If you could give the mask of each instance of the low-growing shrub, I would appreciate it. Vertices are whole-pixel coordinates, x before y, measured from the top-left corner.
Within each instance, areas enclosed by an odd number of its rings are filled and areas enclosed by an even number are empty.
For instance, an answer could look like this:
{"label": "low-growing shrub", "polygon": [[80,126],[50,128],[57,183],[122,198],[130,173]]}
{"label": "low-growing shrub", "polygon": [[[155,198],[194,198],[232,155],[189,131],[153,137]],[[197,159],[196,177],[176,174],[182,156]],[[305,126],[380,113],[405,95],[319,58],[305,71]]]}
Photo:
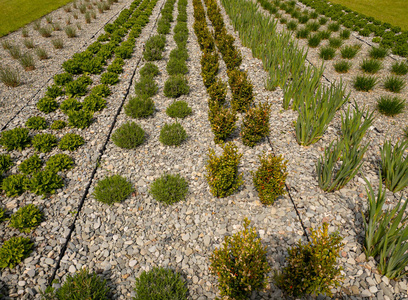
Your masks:
{"label": "low-growing shrub", "polygon": [[249,80],[247,76],[247,72],[245,72],[234,69],[235,70],[229,70],[227,71],[229,79],[229,84],[231,88],[232,95],[231,106],[236,110],[241,112],[245,112],[252,104],[254,100],[253,91],[253,85]]}
{"label": "low-growing shrub", "polygon": [[175,48],[177,49],[173,49],[170,53],[170,59],[184,60],[185,62],[188,58],[188,53],[186,49],[184,48]]}
{"label": "low-growing shrub", "polygon": [[45,170],[50,170],[55,172],[67,170],[73,168],[74,163],[72,158],[66,154],[62,153],[60,153],[50,157],[46,163]]}
{"label": "low-growing shrub", "polygon": [[185,61],[184,60],[170,59],[167,64],[166,69],[169,75],[174,75],[181,74],[183,75],[187,73],[188,71],[188,69]]}
{"label": "low-growing shrub", "polygon": [[250,107],[247,111],[244,117],[243,122],[241,129],[241,135],[243,144],[250,147],[254,147],[260,140],[268,135],[270,131],[269,126],[269,119],[271,107],[269,104],[265,103],[252,107]]}
{"label": "low-growing shrub", "polygon": [[364,59],[360,65],[361,69],[365,72],[370,74],[374,74],[378,72],[382,67],[382,65],[380,61],[373,59]]}
{"label": "low-growing shrub", "polygon": [[321,47],[319,55],[320,57],[321,58],[325,60],[330,60],[334,58],[336,51],[335,49],[329,46],[323,46],[325,47]]}
{"label": "low-growing shrub", "polygon": [[207,91],[210,97],[209,104],[210,109],[212,108],[211,107],[215,105],[217,106],[221,106],[225,103],[226,99],[227,91],[227,84],[223,82],[220,78],[216,78],[218,79],[207,89]]}
{"label": "low-growing shrub", "polygon": [[109,96],[111,93],[110,89],[107,85],[101,84],[99,85],[98,85],[93,88],[92,89],[90,94],[93,94],[98,96],[105,97]]}
{"label": "low-growing shrub", "polygon": [[314,48],[318,47],[321,41],[321,38],[319,34],[315,34],[311,36],[310,36],[308,40],[308,46]]}
{"label": "low-growing shrub", "polygon": [[302,244],[301,240],[294,246],[288,249],[287,265],[281,274],[276,275],[275,279],[278,286],[289,296],[298,297],[309,294],[325,294],[330,297],[332,296],[331,288],[339,286],[342,279],[341,272],[342,268],[337,266],[337,260],[340,256],[340,250],[343,248],[342,239],[338,232],[328,234],[328,223],[323,223],[323,227],[316,230],[311,229],[310,241],[306,244]]}
{"label": "low-growing shrub", "polygon": [[45,153],[50,152],[56,145],[57,147],[57,139],[54,135],[46,133],[42,134],[38,134],[33,137],[32,142],[33,146],[37,151]]}
{"label": "low-growing shrub", "polygon": [[4,173],[6,173],[13,165],[13,163],[10,155],[8,154],[0,154],[0,176]]}
{"label": "low-growing shrub", "polygon": [[210,258],[210,272],[214,275],[218,275],[218,284],[221,296],[225,296],[229,299],[244,300],[250,298],[253,291],[261,290],[265,288],[267,284],[267,274],[270,270],[266,255],[267,253],[266,246],[262,246],[262,243],[257,233],[255,228],[250,228],[250,220],[244,219],[244,229],[231,236],[225,236],[224,241],[220,248],[214,250]]}
{"label": "low-growing shrub", "polygon": [[68,125],[67,124],[65,121],[61,120],[56,120],[51,124],[50,128],[54,130],[59,130],[64,128]]}
{"label": "low-growing shrub", "polygon": [[242,154],[238,154],[238,148],[231,142],[230,142],[222,146],[223,150],[223,154],[219,157],[216,156],[214,149],[209,149],[208,159],[206,165],[206,170],[207,172],[206,177],[207,181],[210,186],[211,193],[216,197],[226,197],[234,193],[243,183],[243,175],[238,173],[238,165]]}
{"label": "low-growing shrub", "polygon": [[83,109],[87,111],[94,112],[103,110],[106,106],[107,102],[106,99],[103,98],[94,94],[93,94],[86,97],[85,98],[82,104],[83,105]]}
{"label": "low-growing shrub", "polygon": [[171,117],[174,118],[182,118],[182,119],[190,115],[191,115],[192,111],[191,107],[188,106],[187,102],[183,101],[174,101],[166,110],[166,114]]}
{"label": "low-growing shrub", "polygon": [[165,83],[163,92],[166,97],[177,98],[181,96],[182,95],[187,95],[189,92],[189,88],[187,80],[181,75],[173,75],[175,76],[170,76],[166,81]]}
{"label": "low-growing shrub", "polygon": [[125,178],[119,175],[112,175],[114,176],[106,177],[99,181],[95,187],[93,194],[96,200],[111,205],[114,203],[119,203],[123,201],[128,197],[129,197],[134,190],[131,183]]}
{"label": "low-growing shrub", "polygon": [[343,60],[334,64],[334,68],[336,72],[341,73],[346,73],[348,72],[352,65],[350,62]]}
{"label": "low-growing shrub", "polygon": [[29,204],[25,206],[18,209],[19,210],[10,216],[10,222],[9,226],[17,229],[22,232],[28,233],[32,230],[36,228],[41,222],[43,218],[43,213],[33,204]]}
{"label": "low-growing shrub", "polygon": [[31,178],[27,185],[27,189],[33,193],[37,195],[42,195],[44,199],[50,194],[55,194],[56,190],[63,187],[64,185],[62,177],[52,170],[45,170],[34,173]]}
{"label": "low-growing shrub", "polygon": [[164,35],[155,35],[148,39],[145,44],[145,49],[143,53],[144,59],[148,61],[153,61],[162,59],[162,53],[164,49],[166,41],[166,39]]}
{"label": "low-growing shrub", "polygon": [[129,101],[125,106],[125,114],[133,118],[146,118],[154,113],[155,108],[153,100],[149,98],[143,97],[132,97]]}
{"label": "low-growing shrub", "polygon": [[150,272],[143,271],[139,278],[136,278],[135,291],[135,296],[131,299],[136,300],[162,300],[166,299],[183,300],[187,300],[187,292],[188,290],[184,283],[181,279],[179,274],[169,269],[155,267]]}
{"label": "low-growing shrub", "polygon": [[382,96],[377,101],[377,110],[382,114],[388,116],[392,116],[392,117],[403,112],[405,107],[405,100],[402,99],[398,97]]}
{"label": "low-growing shrub", "polygon": [[86,95],[88,85],[92,84],[92,79],[88,76],[82,76],[77,79],[73,81],[66,84],[66,92],[68,96],[73,97],[83,96]]}
{"label": "low-growing shrub", "polygon": [[37,116],[33,116],[33,117],[28,118],[25,124],[27,127],[28,128],[38,130],[43,130],[47,128],[47,123],[44,117]]}
{"label": "low-growing shrub", "polygon": [[93,112],[85,110],[86,109],[82,109],[77,111],[72,110],[68,111],[68,122],[69,126],[74,127],[79,129],[83,129],[87,128],[91,125],[93,118]]}
{"label": "low-growing shrub", "polygon": [[19,196],[24,193],[26,189],[27,181],[28,180],[26,176],[22,174],[13,174],[3,179],[2,183],[1,184],[1,188],[5,193],[7,197],[15,197]]}
{"label": "low-growing shrub", "polygon": [[400,61],[402,62],[397,62],[393,63],[392,67],[391,68],[391,72],[395,74],[396,75],[406,75],[408,72],[408,66],[406,62]]}
{"label": "low-growing shrub", "polygon": [[112,140],[117,147],[128,149],[133,149],[140,145],[144,142],[145,138],[145,132],[140,126],[133,122],[128,122],[119,127],[112,135]]}
{"label": "low-growing shrub", "polygon": [[122,58],[117,58],[108,66],[107,71],[113,73],[119,74],[123,73],[123,68],[124,62]]}
{"label": "low-growing shrub", "polygon": [[25,148],[31,145],[31,139],[29,135],[29,130],[25,128],[22,128],[18,127],[13,129],[4,131],[1,133],[0,140],[0,145],[1,145],[8,151],[17,150],[21,151]]}
{"label": "low-growing shrub", "polygon": [[386,57],[388,53],[388,50],[386,48],[378,47],[372,47],[369,51],[369,56],[373,59],[382,59]]}
{"label": "low-growing shrub", "polygon": [[5,219],[6,221],[6,209],[4,209],[0,207],[0,223],[2,223]]}
{"label": "low-growing shrub", "polygon": [[39,110],[47,114],[56,110],[57,108],[58,110],[58,103],[56,100],[49,97],[43,97],[38,101],[36,105]]}
{"label": "low-growing shrub", "polygon": [[159,68],[153,63],[147,63],[141,68],[140,73],[140,75],[143,77],[147,77],[149,76],[154,77],[158,75],[159,73]]}
{"label": "low-growing shrub", "polygon": [[79,135],[71,133],[68,133],[62,137],[59,143],[59,148],[62,150],[74,151],[85,143],[84,139]]}
{"label": "low-growing shrub", "polygon": [[3,268],[8,268],[12,269],[22,261],[29,256],[32,251],[34,243],[28,238],[20,237],[11,237],[9,240],[5,241],[3,245],[0,249],[0,268],[5,269]]}
{"label": "low-growing shrub", "polygon": [[211,51],[205,51],[202,56],[200,61],[201,65],[201,75],[203,79],[203,82],[206,88],[207,88],[212,85],[215,81],[216,80],[216,76],[219,70],[219,60],[218,53],[214,51],[210,52]]}
{"label": "low-growing shrub", "polygon": [[358,75],[354,78],[354,82],[353,84],[354,88],[358,91],[363,91],[367,92],[373,89],[377,82],[377,78],[372,76],[362,75]]}
{"label": "low-growing shrub", "polygon": [[60,106],[61,111],[65,114],[67,114],[71,111],[77,111],[81,109],[82,107],[82,105],[77,99],[73,98],[68,98],[63,101]]}
{"label": "low-growing shrub", "polygon": [[61,87],[58,86],[54,84],[55,85],[48,86],[46,91],[45,96],[49,98],[54,99],[60,96],[64,95],[64,92]]}
{"label": "low-growing shrub", "polygon": [[147,98],[153,96],[157,93],[158,87],[156,83],[153,78],[153,77],[148,76],[146,77],[141,77],[138,82],[135,83],[135,92],[138,96]]}
{"label": "low-growing shrub", "polygon": [[217,144],[222,143],[235,131],[236,127],[236,122],[238,118],[235,110],[231,108],[226,108],[223,106],[215,104],[212,106],[210,102],[210,109],[208,115],[212,131],[214,135],[214,142]]}
{"label": "low-growing shrub", "polygon": [[102,74],[101,79],[101,83],[104,84],[114,85],[118,83],[119,82],[119,78],[117,73],[110,72],[106,72]]}
{"label": "low-growing shrub", "polygon": [[34,154],[34,155],[24,160],[18,167],[18,168],[22,173],[27,175],[32,174],[38,171],[42,168],[43,163],[39,156],[36,154]]}
{"label": "low-growing shrub", "polygon": [[404,79],[394,76],[390,75],[392,76],[387,76],[384,80],[384,88],[389,91],[392,92],[396,93],[400,93],[403,88],[405,87],[405,83]]}
{"label": "low-growing shrub", "polygon": [[21,78],[18,69],[14,69],[9,67],[0,66],[0,81],[4,84],[9,87],[16,87],[20,85],[21,82]]}
{"label": "low-growing shrub", "polygon": [[182,125],[178,123],[168,124],[166,123],[162,128],[160,132],[159,140],[162,144],[170,146],[177,146],[181,144],[187,138],[187,134]]}
{"label": "low-growing shrub", "polygon": [[176,203],[185,199],[187,195],[188,191],[188,185],[187,181],[178,174],[177,175],[165,174],[158,178],[151,184],[149,192],[150,192],[155,200],[163,203],[168,205]]}
{"label": "low-growing shrub", "polygon": [[64,86],[68,83],[74,80],[72,74],[68,73],[64,72],[66,73],[56,74],[54,77],[54,83],[59,86]]}

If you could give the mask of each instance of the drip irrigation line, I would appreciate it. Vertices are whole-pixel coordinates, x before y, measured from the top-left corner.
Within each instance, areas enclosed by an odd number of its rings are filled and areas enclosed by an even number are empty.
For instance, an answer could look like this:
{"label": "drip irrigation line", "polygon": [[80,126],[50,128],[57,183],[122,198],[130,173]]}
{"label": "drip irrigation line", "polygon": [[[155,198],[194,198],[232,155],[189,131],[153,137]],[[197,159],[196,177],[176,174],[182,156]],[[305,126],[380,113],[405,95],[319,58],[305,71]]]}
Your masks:
{"label": "drip irrigation line", "polygon": [[[61,260],[65,254],[68,244],[70,241],[72,234],[75,229],[75,224],[77,220],[85,201],[99,165],[101,158],[105,151],[114,127],[116,123],[117,119],[128,96],[130,92],[130,89],[138,67],[141,61],[143,56],[140,56],[132,73],[126,92],[122,101],[115,115],[110,127],[107,137],[102,147],[99,151],[99,154],[94,168],[92,172],[91,176],[83,194],[81,198],[80,203],[77,209],[77,212],[71,225],[68,227],[70,231],[67,236],[64,244],[61,249],[56,265],[50,278],[48,282],[48,286],[51,286],[57,272],[60,267]],[[153,31],[156,27],[157,22],[160,14],[159,13],[155,19],[153,27],[148,36],[149,39]],[[161,6],[159,12],[162,10],[165,1],[164,0]]]}
{"label": "drip irrigation line", "polygon": [[[0,132],[4,131],[13,120],[31,103],[36,97],[48,84],[51,80],[52,80],[53,76],[50,76],[46,81],[34,94],[29,100],[27,100],[25,104],[1,127]],[[88,39],[85,41],[78,51],[71,55],[68,55],[68,57],[72,57],[73,55],[82,51],[86,45],[88,45],[89,41],[90,41],[95,38],[95,37],[110,21],[124,10],[127,5],[125,5],[107,21]],[[16,103],[13,108],[14,109],[17,105]]]}

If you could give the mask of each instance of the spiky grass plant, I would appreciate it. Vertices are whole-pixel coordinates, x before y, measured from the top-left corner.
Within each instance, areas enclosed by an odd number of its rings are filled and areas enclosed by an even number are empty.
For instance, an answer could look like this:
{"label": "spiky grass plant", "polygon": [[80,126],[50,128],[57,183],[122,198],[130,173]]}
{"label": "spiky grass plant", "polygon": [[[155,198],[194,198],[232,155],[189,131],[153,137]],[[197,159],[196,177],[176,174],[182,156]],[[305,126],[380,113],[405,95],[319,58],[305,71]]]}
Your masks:
{"label": "spiky grass plant", "polygon": [[386,141],[383,146],[380,150],[381,156],[381,165],[382,177],[384,178],[385,184],[388,189],[394,193],[398,192],[405,188],[408,184],[408,158],[404,155],[408,147],[408,140],[403,141],[399,140],[393,147],[390,141]]}
{"label": "spiky grass plant", "polygon": [[64,44],[63,43],[63,39],[59,38],[55,39],[53,39],[52,42],[54,48],[57,49],[62,49]]}
{"label": "spiky grass plant", "polygon": [[321,38],[319,34],[315,34],[311,36],[310,36],[308,40],[308,46],[314,48],[318,47],[321,41]]}
{"label": "spiky grass plant", "polygon": [[335,49],[329,46],[325,46],[321,48],[320,50],[319,57],[325,60],[330,60],[334,58],[336,51]]}
{"label": "spiky grass plant", "polygon": [[336,72],[341,73],[346,73],[348,72],[352,65],[350,62],[343,60],[334,64],[334,68]]}
{"label": "spiky grass plant", "polygon": [[64,30],[66,34],[69,37],[67,38],[72,38],[76,37],[76,30],[75,28],[71,26],[68,26],[64,28]]}
{"label": "spiky grass plant", "polygon": [[336,32],[340,30],[340,25],[338,23],[334,22],[335,23],[330,23],[327,28],[329,28],[327,29],[333,32]]}
{"label": "spiky grass plant", "polygon": [[332,37],[334,38],[329,38],[329,46],[333,48],[337,49],[341,47],[343,43],[343,40],[340,38]]}
{"label": "spiky grass plant", "polygon": [[47,38],[51,36],[53,30],[51,26],[47,26],[45,27],[41,27],[38,31],[42,37],[43,37]]}
{"label": "spiky grass plant", "polygon": [[19,59],[21,56],[21,52],[20,47],[16,45],[12,45],[8,50],[8,51],[10,55],[13,59]]}
{"label": "spiky grass plant", "polygon": [[359,51],[360,47],[359,47],[355,45],[351,46],[348,45],[344,47],[340,50],[341,53],[341,57],[344,59],[351,59],[355,57],[355,56]]}
{"label": "spiky grass plant", "polygon": [[319,23],[322,25],[324,25],[328,22],[328,18],[324,17],[320,17],[319,19]]}
{"label": "spiky grass plant", "polygon": [[405,87],[405,83],[404,79],[394,76],[390,75],[392,76],[387,76],[384,81],[384,88],[389,91],[392,92],[396,93],[400,93],[403,88]]}
{"label": "spiky grass plant", "polygon": [[378,80],[377,78],[373,76],[363,75],[358,75],[354,78],[354,82],[353,84],[354,88],[358,91],[362,91],[367,92],[373,89],[376,84],[377,84]]}
{"label": "spiky grass plant", "polygon": [[377,101],[377,109],[381,114],[392,117],[403,112],[405,108],[405,100],[402,99],[398,97],[385,96],[381,96]]}
{"label": "spiky grass plant", "polygon": [[306,28],[313,32],[318,31],[320,27],[320,23],[316,21],[311,21],[306,24]]}
{"label": "spiky grass plant", "polygon": [[297,31],[296,36],[297,38],[304,39],[308,38],[310,33],[310,30],[304,27],[305,28],[301,28]]}
{"label": "spiky grass plant", "polygon": [[339,34],[340,38],[344,40],[349,39],[351,34],[350,30],[346,29],[342,30],[341,30]]}
{"label": "spiky grass plant", "polygon": [[7,86],[12,87],[16,87],[20,85],[21,82],[21,78],[18,69],[14,69],[10,67],[6,67],[0,66],[0,81]]}
{"label": "spiky grass plant", "polygon": [[372,47],[369,51],[369,56],[374,59],[382,59],[386,57],[388,53],[388,50],[386,48],[378,47]]}
{"label": "spiky grass plant", "polygon": [[373,74],[377,73],[382,67],[382,65],[380,61],[373,59],[365,59],[361,62],[360,66],[362,70],[366,73]]}
{"label": "spiky grass plant", "polygon": [[393,63],[391,68],[391,72],[396,75],[406,75],[408,72],[408,66],[406,62],[402,61]]}
{"label": "spiky grass plant", "polygon": [[20,57],[19,61],[21,65],[26,71],[30,71],[35,69],[35,64],[34,59],[32,55],[28,53],[26,53]]}
{"label": "spiky grass plant", "polygon": [[42,48],[36,48],[36,54],[40,60],[48,59],[49,57],[49,56],[46,50]]}
{"label": "spiky grass plant", "polygon": [[24,46],[28,49],[33,49],[35,47],[33,39],[24,39],[23,42]]}
{"label": "spiky grass plant", "polygon": [[325,30],[321,30],[323,31],[319,31],[318,34],[321,39],[321,40],[325,40],[329,39],[331,35],[331,31]]}
{"label": "spiky grass plant", "polygon": [[24,37],[28,37],[29,35],[28,29],[27,28],[23,28],[21,32],[23,38]]}
{"label": "spiky grass plant", "polygon": [[288,22],[286,26],[287,26],[287,29],[292,31],[296,30],[297,26],[298,26],[298,22],[297,22],[293,20],[289,22]]}

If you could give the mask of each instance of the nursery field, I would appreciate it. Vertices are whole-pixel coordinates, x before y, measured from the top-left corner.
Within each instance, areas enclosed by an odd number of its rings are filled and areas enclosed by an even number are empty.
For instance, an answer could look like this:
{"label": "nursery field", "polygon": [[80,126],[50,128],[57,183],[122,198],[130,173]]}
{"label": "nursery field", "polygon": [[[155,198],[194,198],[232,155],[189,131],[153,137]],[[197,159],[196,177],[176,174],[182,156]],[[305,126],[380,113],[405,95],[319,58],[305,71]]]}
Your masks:
{"label": "nursery field", "polygon": [[1,0],[0,3],[0,17],[2,21],[0,25],[0,37],[5,35],[47,14],[68,3],[73,0],[59,0],[55,1],[51,0]]}
{"label": "nursery field", "polygon": [[406,103],[408,96],[408,31],[373,17],[333,5],[323,0],[76,0],[0,39],[0,299],[163,299],[350,299],[408,300],[408,200],[408,113]]}

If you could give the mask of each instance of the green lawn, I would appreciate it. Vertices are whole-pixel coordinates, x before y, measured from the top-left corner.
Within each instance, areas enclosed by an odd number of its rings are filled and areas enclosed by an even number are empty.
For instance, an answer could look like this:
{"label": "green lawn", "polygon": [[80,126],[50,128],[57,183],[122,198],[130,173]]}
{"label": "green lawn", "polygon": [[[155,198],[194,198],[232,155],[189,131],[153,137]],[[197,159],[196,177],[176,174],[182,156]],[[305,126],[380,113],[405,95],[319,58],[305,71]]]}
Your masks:
{"label": "green lawn", "polygon": [[398,26],[405,30],[408,30],[408,0],[330,0],[330,2],[335,3],[341,4],[360,13],[373,17],[381,21],[390,23],[390,24]]}
{"label": "green lawn", "polygon": [[0,0],[0,37],[18,29],[27,24],[72,1],[73,0]]}

